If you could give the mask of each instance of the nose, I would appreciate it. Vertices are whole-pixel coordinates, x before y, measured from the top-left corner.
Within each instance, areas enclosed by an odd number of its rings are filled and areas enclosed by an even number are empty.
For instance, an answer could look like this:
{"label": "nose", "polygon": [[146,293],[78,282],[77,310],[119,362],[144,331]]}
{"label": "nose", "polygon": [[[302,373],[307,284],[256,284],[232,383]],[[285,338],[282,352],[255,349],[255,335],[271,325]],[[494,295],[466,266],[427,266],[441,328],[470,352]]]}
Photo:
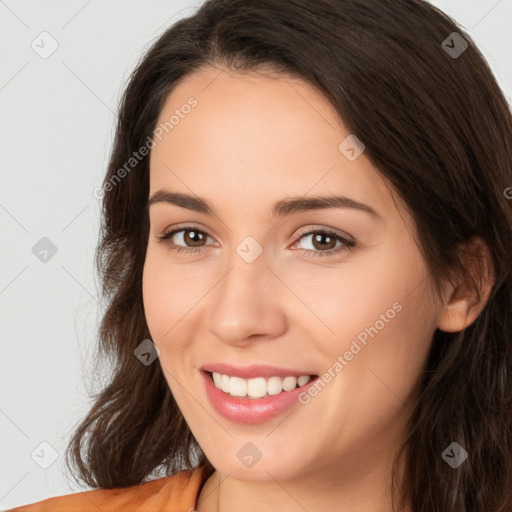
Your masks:
{"label": "nose", "polygon": [[234,250],[228,262],[228,270],[211,292],[210,304],[206,320],[208,330],[222,342],[233,345],[242,346],[252,342],[255,338],[262,339],[274,338],[283,333],[287,327],[287,321],[284,304],[286,289],[282,282],[278,279],[268,266],[268,261],[264,251],[253,261],[249,263]]}

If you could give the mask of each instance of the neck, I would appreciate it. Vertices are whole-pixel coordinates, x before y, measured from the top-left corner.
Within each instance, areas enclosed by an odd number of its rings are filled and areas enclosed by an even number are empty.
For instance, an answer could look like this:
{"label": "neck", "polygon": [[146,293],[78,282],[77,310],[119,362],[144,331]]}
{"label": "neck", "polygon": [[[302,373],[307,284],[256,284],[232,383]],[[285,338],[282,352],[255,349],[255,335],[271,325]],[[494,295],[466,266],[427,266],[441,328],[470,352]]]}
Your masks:
{"label": "neck", "polygon": [[[203,487],[197,503],[197,512],[261,512],[271,510],[278,512],[317,512],[328,510],[359,512],[390,512],[394,510],[391,495],[391,460],[386,458],[385,463],[377,463],[377,458],[367,454],[366,456],[356,449],[352,454],[347,454],[346,463],[341,466],[337,460],[329,466],[323,465],[319,468],[311,468],[308,472],[289,478],[275,472],[260,469],[260,480],[247,480],[236,478],[232,471],[225,474],[215,470]],[[407,507],[404,512],[410,512],[411,508]],[[399,476],[404,466],[400,465]]]}

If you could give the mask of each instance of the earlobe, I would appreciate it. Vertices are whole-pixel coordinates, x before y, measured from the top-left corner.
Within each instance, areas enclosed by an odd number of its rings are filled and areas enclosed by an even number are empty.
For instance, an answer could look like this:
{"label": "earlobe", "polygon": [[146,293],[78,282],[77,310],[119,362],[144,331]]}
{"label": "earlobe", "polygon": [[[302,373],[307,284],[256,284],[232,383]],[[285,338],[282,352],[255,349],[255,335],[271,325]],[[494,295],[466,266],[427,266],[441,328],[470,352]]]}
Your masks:
{"label": "earlobe", "polygon": [[456,332],[461,331],[473,323],[477,318],[485,306],[490,295],[495,279],[491,254],[485,242],[480,237],[474,237],[461,248],[461,260],[472,277],[478,289],[475,289],[463,280],[461,275],[457,276],[456,283],[447,283],[444,299],[439,315],[438,327],[441,331],[450,332]]}
{"label": "earlobe", "polygon": [[443,305],[438,322],[438,328],[443,331],[448,332],[457,332],[462,330],[474,322],[480,313],[484,306],[483,301],[477,302],[475,295],[457,296],[459,288],[458,286],[454,291],[452,296],[447,303]]}

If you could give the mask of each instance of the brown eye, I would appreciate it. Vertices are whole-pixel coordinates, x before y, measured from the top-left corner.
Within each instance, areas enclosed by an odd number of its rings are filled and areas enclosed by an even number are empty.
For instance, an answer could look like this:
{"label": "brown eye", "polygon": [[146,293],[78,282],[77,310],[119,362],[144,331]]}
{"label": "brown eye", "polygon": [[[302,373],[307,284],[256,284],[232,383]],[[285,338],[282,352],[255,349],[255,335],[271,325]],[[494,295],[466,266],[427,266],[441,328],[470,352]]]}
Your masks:
{"label": "brown eye", "polygon": [[334,249],[336,245],[336,238],[326,233],[320,232],[313,235],[312,240],[314,247],[318,249]]}
{"label": "brown eye", "polygon": [[311,240],[310,245],[314,248],[302,248],[307,256],[329,256],[337,254],[347,250],[351,250],[356,244],[356,242],[348,239],[332,231],[320,230],[314,230],[302,234],[299,238],[299,242],[304,239],[310,238]]}
{"label": "brown eye", "polygon": [[191,227],[176,229],[157,237],[158,241],[167,245],[169,249],[179,252],[184,250],[189,253],[200,252],[205,249],[205,241],[208,237],[208,235],[195,227],[191,226]]}
{"label": "brown eye", "polygon": [[195,247],[202,246],[201,242],[202,242],[207,238],[201,231],[194,229],[195,230],[188,229],[183,231],[186,233],[183,237],[185,243],[191,247]]}

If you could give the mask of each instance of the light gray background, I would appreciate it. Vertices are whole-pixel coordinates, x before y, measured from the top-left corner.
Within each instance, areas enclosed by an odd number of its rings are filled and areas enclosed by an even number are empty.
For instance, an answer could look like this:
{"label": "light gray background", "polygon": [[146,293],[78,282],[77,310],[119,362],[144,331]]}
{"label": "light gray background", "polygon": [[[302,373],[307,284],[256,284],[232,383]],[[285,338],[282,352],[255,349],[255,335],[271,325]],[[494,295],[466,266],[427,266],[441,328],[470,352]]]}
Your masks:
{"label": "light gray background", "polygon": [[[80,490],[63,471],[63,453],[73,427],[88,411],[88,389],[98,389],[99,377],[90,373],[91,357],[101,309],[98,305],[98,283],[92,266],[99,225],[99,204],[92,191],[100,185],[110,151],[116,108],[123,85],[141,55],[166,27],[194,11],[201,1],[179,0],[126,1],[100,0],[46,1],[0,0],[0,157],[1,161],[0,214],[0,322],[1,330],[0,389],[0,510]],[[512,0],[433,0],[434,4],[456,19],[472,36],[488,61],[510,102],[512,95]],[[44,264],[33,254],[32,248],[43,237],[48,237],[57,248],[57,253]],[[30,47],[34,40],[40,52],[51,49],[51,40],[40,33],[47,31],[58,44],[57,50],[44,60]],[[40,466],[51,462],[54,449],[58,457],[46,470]]]}

